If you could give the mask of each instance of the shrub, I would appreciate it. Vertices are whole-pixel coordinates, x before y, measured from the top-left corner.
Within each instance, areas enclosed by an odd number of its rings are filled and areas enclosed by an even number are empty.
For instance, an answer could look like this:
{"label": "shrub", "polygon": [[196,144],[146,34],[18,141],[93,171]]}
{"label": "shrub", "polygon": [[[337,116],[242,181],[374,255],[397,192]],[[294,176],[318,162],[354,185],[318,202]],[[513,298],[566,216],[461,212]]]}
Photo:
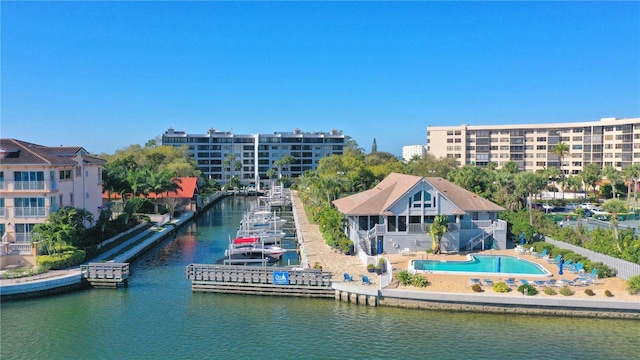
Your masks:
{"label": "shrub", "polygon": [[634,295],[640,292],[640,275],[634,275],[627,280],[627,288],[630,294]]}
{"label": "shrub", "polygon": [[478,284],[473,284],[471,287],[472,291],[477,292],[482,292],[482,287]]}
{"label": "shrub", "polygon": [[529,296],[532,296],[537,294],[537,290],[534,286],[530,285],[522,285],[518,287],[518,291]]}
{"label": "shrub", "polygon": [[555,295],[557,294],[556,290],[551,287],[545,287],[544,292],[545,294],[550,295]]}
{"label": "shrub", "polygon": [[605,292],[604,293],[606,297],[613,297],[613,295],[610,290],[605,290]]}
{"label": "shrub", "polygon": [[590,296],[594,296],[595,294],[592,289],[586,288],[588,289],[584,289],[586,290],[584,291],[586,295]]}
{"label": "shrub", "polygon": [[593,267],[597,269],[597,277],[600,278],[608,278],[615,277],[617,274],[617,270],[608,266],[601,262],[594,262],[596,263],[591,263],[591,268],[589,269],[590,271]]}
{"label": "shrub", "polygon": [[60,254],[48,255],[42,255],[38,256],[36,261],[38,266],[45,268],[52,269],[60,269],[77,265],[81,264],[85,260],[86,256],[85,251],[81,250],[75,250],[73,251],[68,251]]}
{"label": "shrub", "polygon": [[429,283],[426,277],[424,277],[420,275],[414,275],[413,277],[412,275],[411,283],[413,286],[420,287],[425,287],[430,284]]}
{"label": "shrub", "polygon": [[563,286],[559,291],[559,293],[565,296],[570,296],[574,294],[574,292],[567,286]]}
{"label": "shrub", "polygon": [[499,293],[505,293],[510,291],[510,289],[508,285],[504,282],[496,282],[493,287],[493,290]]}
{"label": "shrub", "polygon": [[[406,270],[400,270],[402,271],[397,272],[395,276],[398,281],[403,285],[407,285],[411,284],[413,276]],[[374,267],[373,263],[368,265],[369,266]]]}
{"label": "shrub", "polygon": [[126,201],[131,204],[134,213],[144,213],[149,214],[149,213],[153,214],[155,211],[155,205],[150,199],[142,197],[133,197]]}

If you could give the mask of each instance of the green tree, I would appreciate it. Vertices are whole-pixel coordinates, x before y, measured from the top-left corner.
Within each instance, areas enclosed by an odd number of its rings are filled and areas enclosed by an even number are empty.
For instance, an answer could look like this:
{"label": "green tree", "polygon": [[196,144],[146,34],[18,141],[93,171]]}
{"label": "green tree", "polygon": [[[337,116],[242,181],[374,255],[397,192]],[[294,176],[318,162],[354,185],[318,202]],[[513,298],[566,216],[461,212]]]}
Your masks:
{"label": "green tree", "polygon": [[70,206],[66,206],[51,214],[43,223],[35,225],[32,234],[32,242],[39,242],[44,250],[50,255],[55,254],[64,245],[76,246],[82,238],[86,230],[84,223],[92,224],[94,219],[92,214],[88,211],[84,209],[78,209]]}
{"label": "green tree", "polygon": [[373,141],[371,151],[371,153],[375,153],[379,150],[377,150],[377,145],[376,138],[374,138]]}
{"label": "green tree", "polygon": [[484,168],[472,165],[465,165],[464,167],[455,170],[449,173],[449,180],[457,185],[462,187],[483,197],[488,197],[490,192],[491,186],[493,182],[493,175],[484,169]]}
{"label": "green tree", "polygon": [[583,167],[583,169],[579,175],[584,183],[589,186],[590,186],[593,192],[593,196],[596,197],[595,188],[596,184],[601,178],[601,169],[596,163],[590,163]]}
{"label": "green tree", "polygon": [[570,148],[568,144],[562,142],[558,142],[551,150],[551,154],[556,155],[559,160],[560,180],[563,185],[562,190],[562,197],[564,200],[564,194],[565,174],[563,168],[563,163],[564,157],[570,153]]}
{"label": "green tree", "polygon": [[[281,159],[274,161],[274,165],[277,167],[278,171],[278,178],[282,178],[282,168],[285,166],[295,162],[296,158],[290,155],[286,155],[281,158]],[[290,178],[290,167],[288,171],[289,176]]]}
{"label": "green tree", "polygon": [[180,185],[181,181],[180,179],[175,177],[174,174],[166,170],[161,171],[151,172],[150,171],[148,181],[148,187],[149,193],[154,193],[155,195],[153,200],[154,204],[154,209],[155,213],[158,213],[158,208],[159,198],[163,198],[171,192],[176,193],[178,189],[182,189]]}
{"label": "green tree", "polygon": [[640,177],[640,164],[634,164],[624,167],[622,170],[622,175],[623,179],[627,182],[628,186],[627,193],[627,199],[630,199],[631,190],[633,185],[633,209],[635,213],[637,210],[637,184]]}
{"label": "green tree", "polygon": [[441,244],[442,238],[447,231],[448,221],[447,216],[443,215],[438,215],[434,218],[434,222],[430,225],[429,229],[431,236],[433,240],[432,246],[434,254],[441,254]]}
{"label": "green tree", "polygon": [[602,172],[602,173],[609,181],[611,185],[612,189],[612,197],[616,199],[616,191],[617,185],[621,183],[622,181],[622,177],[621,172],[611,165],[606,165]]}
{"label": "green tree", "polygon": [[618,240],[618,215],[621,213],[626,212],[626,207],[624,202],[618,199],[610,199],[604,203],[601,207],[604,211],[611,212],[610,221],[614,230],[614,237],[616,246],[619,252],[622,252],[622,249]]}
{"label": "green tree", "polygon": [[528,224],[533,225],[533,214],[532,209],[533,195],[537,193],[545,187],[546,181],[543,177],[538,174],[533,173],[529,172],[523,172],[516,175],[515,180],[516,184],[516,192],[522,196],[528,199],[529,216],[530,220]]}

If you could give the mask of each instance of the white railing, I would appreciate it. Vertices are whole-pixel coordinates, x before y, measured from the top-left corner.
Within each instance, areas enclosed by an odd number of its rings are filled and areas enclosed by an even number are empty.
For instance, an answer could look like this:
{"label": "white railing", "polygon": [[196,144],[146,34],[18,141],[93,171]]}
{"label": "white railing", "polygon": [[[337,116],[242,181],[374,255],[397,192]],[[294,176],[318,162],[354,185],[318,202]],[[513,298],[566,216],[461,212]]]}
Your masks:
{"label": "white railing", "polygon": [[426,233],[426,224],[408,224],[407,231],[408,229],[408,233]]}
{"label": "white railing", "polygon": [[484,242],[485,239],[493,234],[494,226],[492,223],[490,226],[485,228],[476,236],[469,241],[466,246],[466,250],[469,251],[479,244]]}
{"label": "white railing", "polygon": [[8,254],[31,254],[32,252],[32,245],[29,243],[11,243],[9,244],[8,245]]}
{"label": "white railing", "polygon": [[31,243],[31,234],[29,233],[16,233],[15,236],[15,241],[18,243]]}
{"label": "white railing", "polygon": [[41,207],[17,207],[15,208],[14,209],[14,217],[47,217],[49,213],[49,208]]}
{"label": "white railing", "polygon": [[14,181],[14,190],[45,190],[45,182],[43,181]]}

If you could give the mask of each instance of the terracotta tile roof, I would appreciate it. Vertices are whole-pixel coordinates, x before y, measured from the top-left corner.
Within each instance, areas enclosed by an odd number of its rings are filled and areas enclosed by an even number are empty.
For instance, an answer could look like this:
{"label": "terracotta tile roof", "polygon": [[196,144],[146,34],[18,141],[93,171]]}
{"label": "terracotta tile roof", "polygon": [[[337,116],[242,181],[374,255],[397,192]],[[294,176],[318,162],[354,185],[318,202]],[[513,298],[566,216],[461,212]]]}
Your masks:
{"label": "terracotta tile roof", "polygon": [[397,201],[401,199],[414,187],[422,181],[426,181],[452,202],[458,209],[453,210],[453,214],[464,214],[469,211],[504,211],[505,209],[440,177],[423,177],[396,173],[392,173],[373,188],[350,196],[335,200],[334,204],[344,215],[391,215],[389,210]]}
{"label": "terracotta tile roof", "polygon": [[[193,198],[194,194],[198,192],[197,179],[196,177],[179,177],[173,180],[179,179],[182,182],[178,182],[178,183],[182,189],[178,189],[177,192],[173,192],[165,193],[158,195],[154,193],[149,193],[146,197],[150,199],[170,197],[175,198],[189,199]],[[111,193],[110,200],[118,200],[121,198],[119,194]],[[106,200],[110,198],[108,192],[104,191],[102,194],[102,198]]]}
{"label": "terracotta tile roof", "polygon": [[77,163],[70,158],[71,157],[57,155],[49,151],[51,148],[14,139],[4,138],[0,140],[0,163],[7,165],[74,165]]}

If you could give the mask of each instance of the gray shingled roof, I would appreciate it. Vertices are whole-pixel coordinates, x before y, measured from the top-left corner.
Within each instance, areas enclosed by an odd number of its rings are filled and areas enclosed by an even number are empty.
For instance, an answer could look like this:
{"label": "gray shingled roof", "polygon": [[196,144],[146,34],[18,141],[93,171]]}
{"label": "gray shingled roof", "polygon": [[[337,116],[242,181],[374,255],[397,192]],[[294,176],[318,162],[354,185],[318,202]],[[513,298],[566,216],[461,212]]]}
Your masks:
{"label": "gray shingled roof", "polygon": [[433,186],[460,209],[453,211],[462,214],[469,211],[504,211],[505,209],[489,201],[446,180],[439,177],[423,177],[396,173],[392,173],[373,188],[359,193],[335,200],[334,204],[344,215],[389,215],[389,210],[393,204],[399,200],[421,181],[425,181]]}

